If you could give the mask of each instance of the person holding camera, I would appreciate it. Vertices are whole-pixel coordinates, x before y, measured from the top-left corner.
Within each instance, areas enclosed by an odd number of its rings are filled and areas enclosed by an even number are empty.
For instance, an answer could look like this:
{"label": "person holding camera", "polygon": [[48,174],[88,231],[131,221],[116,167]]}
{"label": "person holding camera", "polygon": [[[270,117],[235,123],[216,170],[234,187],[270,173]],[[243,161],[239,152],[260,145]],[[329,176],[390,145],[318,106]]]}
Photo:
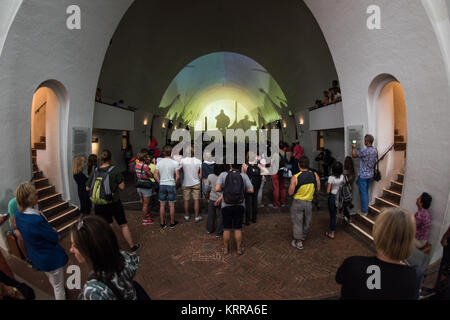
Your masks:
{"label": "person holding camera", "polygon": [[361,203],[361,210],[360,214],[364,215],[368,214],[369,198],[369,189],[370,185],[373,180],[375,171],[375,166],[378,160],[378,154],[377,150],[373,147],[374,137],[369,134],[365,136],[364,141],[366,148],[360,151],[356,145],[356,140],[353,141],[352,146],[352,154],[353,158],[360,158],[360,171],[358,177],[358,184],[360,193]]}

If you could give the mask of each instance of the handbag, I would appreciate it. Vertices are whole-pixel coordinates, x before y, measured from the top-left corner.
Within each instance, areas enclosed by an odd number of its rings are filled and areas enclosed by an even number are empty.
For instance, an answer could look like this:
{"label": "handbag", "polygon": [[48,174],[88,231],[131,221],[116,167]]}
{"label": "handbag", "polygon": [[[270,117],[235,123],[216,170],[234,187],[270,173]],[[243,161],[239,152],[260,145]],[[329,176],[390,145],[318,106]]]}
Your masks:
{"label": "handbag", "polygon": [[381,172],[379,171],[378,162],[379,164],[378,155],[378,151],[377,153],[377,161],[374,168],[374,178],[373,176],[374,181],[379,182],[382,178]]}
{"label": "handbag", "polygon": [[[150,189],[154,188],[153,183],[151,180],[147,179],[136,178],[136,188],[145,189]],[[145,175],[145,172],[143,171],[144,165],[142,165],[140,171],[139,169],[140,176]]]}

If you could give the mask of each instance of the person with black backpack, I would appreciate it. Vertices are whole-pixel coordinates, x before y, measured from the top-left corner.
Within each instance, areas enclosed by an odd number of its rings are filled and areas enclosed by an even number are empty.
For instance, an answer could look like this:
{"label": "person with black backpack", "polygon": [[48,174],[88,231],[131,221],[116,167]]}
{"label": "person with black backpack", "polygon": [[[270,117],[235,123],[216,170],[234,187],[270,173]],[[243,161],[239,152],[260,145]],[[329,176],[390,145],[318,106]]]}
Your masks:
{"label": "person with black backpack", "polygon": [[231,231],[234,230],[234,236],[236,241],[238,254],[241,255],[245,252],[242,247],[242,226],[245,207],[245,192],[250,193],[254,192],[253,186],[248,176],[241,172],[242,165],[236,164],[230,164],[228,172],[223,172],[219,177],[216,184],[215,189],[216,192],[223,192],[222,209],[223,223],[224,231],[223,236],[224,246],[223,253],[227,256],[230,252],[229,243],[230,241]]}
{"label": "person with black backpack", "polygon": [[120,169],[112,165],[112,155],[110,150],[104,150],[100,156],[101,165],[92,172],[87,183],[86,189],[90,194],[90,198],[94,206],[95,215],[99,216],[105,219],[109,224],[113,224],[113,216],[120,227],[123,235],[129,246],[131,251],[134,252],[140,248],[140,244],[134,244],[127,222],[124,209],[120,200],[119,190],[125,190],[125,185],[124,178]]}
{"label": "person with black backpack", "polygon": [[246,210],[245,213],[245,223],[248,227],[250,224],[250,219],[254,224],[257,221],[258,205],[257,201],[259,190],[262,184],[262,175],[257,158],[255,153],[250,151],[247,156],[247,163],[242,166],[242,172],[248,176],[252,184],[254,189],[254,193],[245,193]]}

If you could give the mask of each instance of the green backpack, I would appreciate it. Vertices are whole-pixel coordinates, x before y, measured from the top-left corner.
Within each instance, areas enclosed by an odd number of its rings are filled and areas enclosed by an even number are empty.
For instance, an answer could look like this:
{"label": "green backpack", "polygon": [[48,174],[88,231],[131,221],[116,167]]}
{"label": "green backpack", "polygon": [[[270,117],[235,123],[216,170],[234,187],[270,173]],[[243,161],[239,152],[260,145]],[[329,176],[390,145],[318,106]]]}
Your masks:
{"label": "green backpack", "polygon": [[94,173],[90,190],[90,199],[93,204],[98,205],[104,205],[112,203],[113,198],[113,194],[110,187],[109,176],[112,170],[116,167],[112,166],[106,171],[100,171],[97,167]]}

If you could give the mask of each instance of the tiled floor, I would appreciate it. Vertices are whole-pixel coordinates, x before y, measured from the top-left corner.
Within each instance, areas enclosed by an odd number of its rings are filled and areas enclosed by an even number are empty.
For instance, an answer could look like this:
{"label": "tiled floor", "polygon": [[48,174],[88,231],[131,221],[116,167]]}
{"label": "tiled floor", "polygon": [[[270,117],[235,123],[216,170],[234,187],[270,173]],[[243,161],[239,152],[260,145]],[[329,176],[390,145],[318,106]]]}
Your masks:
{"label": "tiled floor", "polygon": [[[182,299],[206,300],[223,299],[238,300],[267,299],[328,299],[339,296],[339,287],[334,280],[336,271],[345,258],[354,255],[373,255],[372,248],[345,225],[339,225],[335,241],[324,237],[329,221],[325,195],[321,195],[322,209],[314,212],[312,225],[309,238],[305,243],[305,248],[302,252],[290,246],[292,231],[288,208],[276,210],[260,209],[259,222],[243,229],[245,255],[237,256],[235,248],[230,256],[224,256],[221,251],[223,245],[221,239],[206,233],[206,210],[203,206],[202,214],[205,219],[201,223],[184,222],[183,201],[178,201],[176,209],[176,218],[181,224],[174,230],[159,230],[159,215],[155,214],[155,225],[143,227],[141,223],[140,202],[125,205],[129,226],[135,241],[141,243],[142,247],[138,252],[141,257],[141,264],[136,277],[153,299],[175,300]],[[5,255],[11,269],[28,283],[46,294],[52,297],[52,289],[43,273],[32,270],[16,258]],[[121,197],[124,203],[136,201],[138,197],[134,188],[128,187]],[[69,253],[70,237],[65,237],[61,243],[68,253],[70,259],[68,265],[77,264],[73,256]],[[118,227],[113,225],[122,248],[127,247]],[[86,265],[81,265],[83,284],[89,271]],[[264,203],[269,203],[271,190],[267,185]],[[69,298],[76,299],[78,295],[78,290],[69,290]],[[433,279],[428,278],[428,282],[432,283]]]}
{"label": "tiled floor", "polygon": [[[142,263],[136,277],[153,299],[233,299],[322,299],[339,296],[339,288],[334,279],[336,270],[347,256],[372,254],[371,248],[344,226],[339,227],[335,240],[330,240],[324,236],[329,220],[326,208],[314,212],[313,221],[309,239],[305,243],[305,248],[302,252],[291,246],[292,234],[290,218],[288,208],[278,210],[260,209],[259,222],[243,229],[243,235],[245,252],[244,256],[238,256],[234,248],[230,256],[222,256],[222,240],[206,233],[206,207],[202,212],[205,219],[201,223],[184,222],[183,202],[179,200],[176,211],[176,218],[181,224],[174,230],[159,230],[159,215],[155,215],[155,224],[145,227],[141,225],[140,203],[125,205],[130,228],[135,241],[143,244],[139,252]],[[31,269],[14,257],[6,257],[12,270],[27,282],[48,294],[52,294],[52,290],[44,274]],[[122,195],[123,202],[130,202],[138,199],[136,192],[133,188],[128,188]],[[70,244],[70,237],[65,237],[61,243],[71,257],[68,265],[77,264],[69,252]],[[121,246],[126,250],[126,245],[118,227],[114,226]],[[87,279],[88,266],[81,266],[83,283]],[[69,298],[76,298],[78,293],[75,289],[69,292]],[[264,199],[270,199],[270,189],[268,185]]]}

